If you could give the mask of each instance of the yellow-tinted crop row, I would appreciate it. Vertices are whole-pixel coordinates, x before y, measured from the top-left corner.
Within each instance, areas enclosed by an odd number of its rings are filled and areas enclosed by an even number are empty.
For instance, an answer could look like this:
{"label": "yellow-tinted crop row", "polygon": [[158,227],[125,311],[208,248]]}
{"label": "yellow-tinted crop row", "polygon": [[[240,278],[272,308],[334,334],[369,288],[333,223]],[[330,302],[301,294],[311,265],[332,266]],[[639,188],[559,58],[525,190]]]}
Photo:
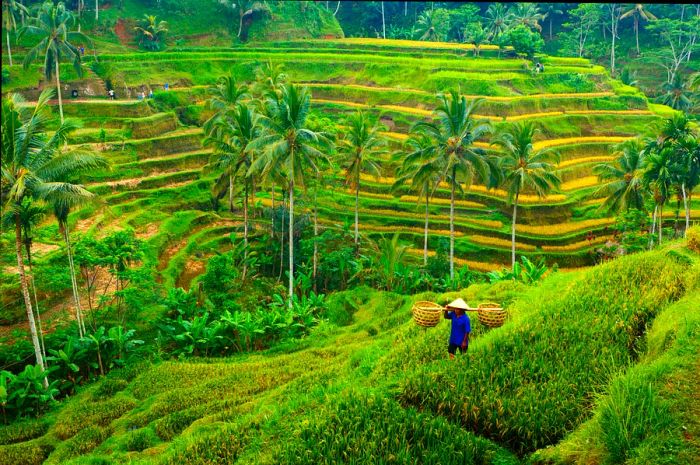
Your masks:
{"label": "yellow-tinted crop row", "polygon": [[602,236],[596,237],[590,241],[586,240],[581,241],[574,243],[563,245],[544,245],[541,247],[542,251],[547,252],[573,252],[581,250],[595,245],[599,245],[603,244],[613,237],[610,235]]}
{"label": "yellow-tinted crop row", "polygon": [[[454,262],[458,265],[467,265],[470,269],[483,272],[487,272],[499,269],[507,265],[500,263],[479,262],[477,261],[468,260],[457,257],[456,256]],[[422,249],[410,248],[406,250],[409,255],[423,257],[424,252]],[[436,255],[436,252],[433,250],[428,250],[428,256],[431,257]]]}
{"label": "yellow-tinted crop row", "polygon": [[575,232],[614,224],[614,219],[610,218],[601,218],[597,219],[592,219],[581,221],[562,223],[539,225],[517,225],[516,234],[517,232],[536,235],[563,235]]}
{"label": "yellow-tinted crop row", "polygon": [[[553,194],[543,198],[534,195],[526,194],[520,194],[519,198],[519,202],[524,203],[541,203],[547,201],[558,201],[565,200],[566,196],[559,194]],[[507,192],[501,189],[488,189],[484,186],[473,184],[465,191],[470,192],[481,193],[502,198],[506,198],[508,194]],[[395,178],[391,177],[381,177],[377,178],[373,176],[365,174],[360,175],[361,180],[383,184],[391,185],[395,182]],[[449,185],[445,182],[441,182],[439,187],[449,189]]]}
{"label": "yellow-tinted crop row", "polygon": [[561,162],[558,166],[559,168],[563,168],[575,165],[583,164],[587,163],[598,162],[602,163],[605,162],[609,162],[615,158],[611,156],[591,156],[587,157],[575,158]]}
{"label": "yellow-tinted crop row", "polygon": [[561,184],[561,189],[564,191],[569,191],[589,187],[594,186],[598,184],[598,176],[586,176]]}
{"label": "yellow-tinted crop row", "polygon": [[632,137],[618,136],[582,136],[578,137],[553,139],[536,142],[532,145],[535,150],[557,146],[578,144],[587,143],[620,143],[632,139]]}
{"label": "yellow-tinted crop row", "polygon": [[[503,248],[510,248],[512,244],[510,240],[505,239],[479,235],[470,235],[469,240],[474,243],[480,245]],[[529,244],[524,244],[516,242],[516,249],[522,251],[536,251],[536,246]]]}

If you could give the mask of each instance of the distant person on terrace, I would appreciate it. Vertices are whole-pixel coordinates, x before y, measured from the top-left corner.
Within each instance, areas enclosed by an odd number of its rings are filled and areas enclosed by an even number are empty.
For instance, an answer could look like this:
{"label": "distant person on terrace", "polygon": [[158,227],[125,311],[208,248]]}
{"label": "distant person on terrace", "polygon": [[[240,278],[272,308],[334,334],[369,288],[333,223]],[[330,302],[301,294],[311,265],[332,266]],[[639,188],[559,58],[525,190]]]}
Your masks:
{"label": "distant person on terrace", "polygon": [[444,318],[452,321],[451,326],[451,332],[448,347],[448,351],[450,359],[454,359],[457,348],[461,354],[465,353],[468,349],[469,335],[471,330],[469,317],[465,314],[468,306],[464,300],[459,298],[448,305],[444,311]]}

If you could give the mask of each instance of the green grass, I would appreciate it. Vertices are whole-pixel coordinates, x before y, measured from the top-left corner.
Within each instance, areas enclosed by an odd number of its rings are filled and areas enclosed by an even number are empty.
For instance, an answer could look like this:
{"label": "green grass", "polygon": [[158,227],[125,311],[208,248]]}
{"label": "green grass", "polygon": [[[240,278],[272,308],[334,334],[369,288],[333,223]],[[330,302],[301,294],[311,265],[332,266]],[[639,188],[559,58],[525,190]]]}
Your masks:
{"label": "green grass", "polygon": [[[629,257],[586,271],[554,274],[536,288],[510,282],[474,285],[458,293],[418,295],[412,298],[361,288],[333,295],[329,303],[334,323],[324,321],[305,339],[288,341],[263,353],[243,354],[225,359],[149,362],[112,373],[59,405],[40,421],[0,428],[0,437],[15,444],[0,446],[0,463],[101,463],[133,461],[140,464],[279,463],[399,463],[416,460],[426,463],[516,464],[545,445],[530,458],[534,463],[566,463],[594,458],[613,461],[622,454],[631,463],[690,463],[699,456],[692,446],[677,439],[682,424],[697,432],[698,422],[687,416],[695,394],[688,383],[698,362],[698,317],[683,317],[698,305],[700,277],[697,257],[675,243],[664,250]],[[446,323],[424,332],[411,321],[410,309],[413,299],[446,303],[459,294],[472,304],[484,301],[504,302],[512,316],[503,328],[488,331],[472,314],[473,332],[468,355],[448,362],[444,345],[450,329]],[[199,217],[185,212],[160,227],[164,238],[184,235]],[[679,267],[678,254],[697,264]]]}

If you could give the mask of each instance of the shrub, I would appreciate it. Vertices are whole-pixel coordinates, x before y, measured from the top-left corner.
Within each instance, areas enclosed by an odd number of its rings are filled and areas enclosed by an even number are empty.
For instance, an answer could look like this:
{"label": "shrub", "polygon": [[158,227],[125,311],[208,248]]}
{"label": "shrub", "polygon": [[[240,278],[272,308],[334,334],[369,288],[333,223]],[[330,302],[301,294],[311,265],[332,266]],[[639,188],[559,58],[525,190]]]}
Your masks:
{"label": "shrub", "polygon": [[5,445],[22,442],[37,438],[45,434],[50,424],[44,419],[30,419],[32,420],[19,421],[0,427],[0,445]]}
{"label": "shrub", "polygon": [[692,250],[697,253],[700,253],[700,226],[693,226],[686,231],[686,236],[687,244],[688,248]]}
{"label": "shrub", "polygon": [[142,428],[128,433],[124,444],[127,451],[142,451],[151,447],[158,442],[158,438],[152,429],[148,428]]}
{"label": "shrub", "polygon": [[44,438],[40,438],[32,441],[0,446],[0,465],[42,465],[46,459],[53,450],[54,446]]}
{"label": "shrub", "polygon": [[286,444],[278,462],[284,464],[388,463],[459,464],[484,464],[497,463],[505,465],[518,463],[516,458],[496,445],[450,424],[443,419],[422,414],[413,409],[403,409],[394,401],[381,397],[353,393],[340,396],[331,411],[315,417],[320,418],[299,432],[294,439]]}

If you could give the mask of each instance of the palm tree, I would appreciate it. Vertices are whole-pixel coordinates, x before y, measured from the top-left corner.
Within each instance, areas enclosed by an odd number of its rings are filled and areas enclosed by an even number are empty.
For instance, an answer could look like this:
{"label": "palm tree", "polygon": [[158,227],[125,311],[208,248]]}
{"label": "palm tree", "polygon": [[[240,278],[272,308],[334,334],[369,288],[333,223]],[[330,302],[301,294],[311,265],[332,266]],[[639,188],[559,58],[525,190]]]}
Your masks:
{"label": "palm tree", "polygon": [[488,26],[487,29],[493,40],[505,32],[509,29],[510,22],[512,18],[512,13],[507,9],[503,3],[491,3],[486,12],[486,18]]}
{"label": "palm tree", "polygon": [[263,65],[256,68],[255,75],[255,82],[253,86],[254,93],[264,99],[272,96],[273,94],[277,99],[281,94],[281,89],[287,80],[287,76],[283,70],[283,64],[273,64],[270,58],[264,65]]}
{"label": "palm tree", "polygon": [[371,119],[361,110],[349,117],[347,121],[348,125],[343,131],[345,135],[341,143],[340,152],[346,159],[345,170],[346,184],[355,190],[355,222],[354,226],[355,232],[354,236],[356,251],[359,255],[359,202],[360,176],[362,172],[367,172],[377,177],[380,177],[380,167],[374,159],[384,151],[385,141],[379,134],[382,127]]}
{"label": "palm tree", "polygon": [[268,99],[268,111],[263,120],[266,130],[248,147],[252,150],[264,150],[261,156],[256,159],[250,169],[250,174],[260,172],[263,178],[268,178],[278,171],[285,170],[288,183],[289,207],[289,288],[288,305],[292,309],[294,282],[294,188],[297,183],[303,188],[305,175],[319,172],[316,159],[327,156],[314,146],[327,144],[327,140],[323,134],[310,130],[307,125],[311,96],[307,88],[286,84],[282,89],[281,99]]}
{"label": "palm tree", "polygon": [[140,24],[134,27],[134,31],[139,38],[139,45],[143,46],[145,49],[155,51],[159,50],[162,42],[168,32],[167,23],[164,21],[157,22],[157,16],[145,14],[141,20]]}
{"label": "palm tree", "polygon": [[679,167],[675,162],[675,154],[673,148],[669,147],[664,147],[659,150],[651,152],[645,159],[643,175],[642,176],[643,181],[652,191],[655,203],[655,217],[658,217],[658,239],[660,244],[662,240],[663,218],[663,209],[671,194],[671,189],[678,174]]}
{"label": "palm tree", "polygon": [[384,275],[387,291],[392,289],[396,271],[398,267],[403,261],[409,246],[400,242],[400,234],[396,231],[389,239],[383,235],[377,244],[379,255],[380,271]]}
{"label": "palm tree", "polygon": [[223,119],[229,116],[240,102],[250,97],[247,86],[244,83],[239,85],[233,71],[232,70],[228,76],[220,76],[215,86],[210,87],[207,91],[211,96],[207,101],[207,107],[215,112],[203,125],[205,133],[209,134],[216,124],[217,120]]}
{"label": "palm tree", "polygon": [[617,157],[613,163],[604,163],[594,166],[594,172],[597,176],[601,185],[596,193],[607,196],[601,207],[611,211],[629,210],[631,208],[642,210],[644,206],[644,196],[645,192],[642,180],[642,171],[645,160],[645,153],[638,138],[624,142],[616,146],[615,151]]}
{"label": "palm tree", "polygon": [[17,26],[16,13],[27,13],[27,10],[25,6],[15,0],[2,0],[2,13],[3,27],[6,32],[6,39],[8,51],[9,65],[13,65],[10,41],[10,31],[17,31]]}
{"label": "palm tree", "polygon": [[502,172],[503,182],[507,187],[508,201],[513,204],[512,227],[512,267],[516,262],[515,236],[516,230],[518,199],[520,194],[524,188],[530,188],[540,197],[544,197],[560,184],[561,180],[555,172],[555,167],[553,163],[558,163],[559,159],[558,154],[549,149],[534,151],[533,146],[533,139],[537,131],[533,123],[515,123],[503,130],[491,144],[502,148],[502,153],[498,159],[498,168]]}
{"label": "palm tree", "polygon": [[512,11],[513,19],[513,24],[516,25],[521,24],[531,29],[534,29],[541,32],[542,28],[538,21],[545,19],[544,17],[539,11],[537,4],[531,3],[521,3],[516,4]]}
{"label": "palm tree", "polygon": [[564,14],[562,10],[558,8],[558,4],[554,3],[545,3],[545,12],[542,16],[542,20],[547,19],[549,20],[549,40],[551,41],[553,36],[552,31],[552,22],[553,24],[552,17],[555,15],[559,15]]}
{"label": "palm tree", "polygon": [[44,359],[46,359],[46,351],[36,289],[35,278],[33,267],[31,248],[33,243],[33,236],[32,232],[34,227],[41,222],[45,215],[45,210],[43,206],[26,197],[21,204],[16,206],[3,215],[2,220],[3,226],[10,227],[14,227],[15,217],[17,214],[20,220],[22,241],[24,245],[31,278],[32,292],[34,299],[34,309],[36,313],[40,342]]}
{"label": "palm tree", "polygon": [[683,82],[680,74],[676,74],[673,81],[664,83],[662,89],[665,93],[660,98],[660,102],[677,110],[686,110],[691,108],[693,104],[692,97],[693,94],[689,87],[687,82]]}
{"label": "palm tree", "polygon": [[454,280],[454,205],[456,188],[462,189],[462,183],[469,185],[475,178],[486,180],[489,172],[489,168],[484,151],[474,147],[474,142],[490,130],[490,125],[487,121],[473,119],[473,113],[482,100],[477,99],[467,102],[466,97],[459,94],[455,89],[446,94],[440,94],[438,98],[440,103],[435,110],[436,122],[418,122],[411,130],[425,134],[432,139],[431,146],[426,149],[432,151],[436,158],[434,162],[442,171],[441,179],[445,180],[449,183],[451,191],[450,198],[450,278]]}
{"label": "palm tree", "polygon": [[[230,210],[233,211],[233,201],[232,196],[234,179],[238,178],[242,180],[244,195],[243,203],[244,219],[244,257],[247,264],[248,248],[248,224],[249,192],[252,175],[248,173],[254,158],[254,153],[250,146],[253,141],[259,137],[261,129],[260,116],[250,107],[242,103],[238,103],[229,117],[219,119],[211,129],[209,136],[204,140],[204,144],[213,146],[216,159],[214,166],[224,171],[214,186],[220,191],[226,192],[226,183],[228,183]],[[244,266],[243,275],[244,279],[247,271]]]}
{"label": "palm tree", "polygon": [[697,137],[692,136],[682,139],[677,146],[677,153],[679,157],[677,174],[678,172],[681,191],[684,204],[685,216],[685,232],[690,226],[690,203],[693,191],[700,185],[700,144]]}
{"label": "palm tree", "polygon": [[639,29],[639,25],[640,19],[645,21],[656,20],[657,18],[651,13],[645,9],[645,5],[637,3],[632,6],[625,12],[620,16],[620,19],[625,19],[631,16],[634,20],[634,29],[636,41],[637,55],[640,55],[639,36],[638,37]]}
{"label": "palm tree", "polygon": [[72,60],[74,69],[78,75],[82,76],[81,55],[78,49],[70,42],[75,38],[89,43],[90,41],[83,33],[68,30],[73,21],[73,15],[65,7],[64,3],[60,2],[56,4],[47,1],[41,6],[36,17],[31,19],[32,24],[27,25],[20,29],[19,37],[26,33],[40,35],[40,41],[27,52],[23,64],[25,71],[34,60],[42,53],[44,73],[48,81],[55,75],[61,124],[64,122],[60,77],[60,60],[66,58]]}
{"label": "palm tree", "polygon": [[430,140],[426,135],[418,136],[418,135],[408,139],[407,144],[411,150],[409,154],[404,157],[402,166],[398,169],[395,183],[391,189],[395,191],[402,185],[411,180],[411,188],[418,193],[418,199],[424,196],[425,202],[424,248],[423,265],[427,267],[428,255],[429,211],[430,199],[440,183],[442,171],[433,154],[429,149],[432,145]]}
{"label": "palm tree", "polygon": [[443,40],[445,32],[447,28],[443,21],[445,18],[435,12],[438,10],[425,10],[419,17],[417,21],[417,32],[422,34],[418,40],[439,41]]}
{"label": "palm tree", "polygon": [[62,123],[49,138],[46,134],[50,118],[47,112],[48,101],[53,95],[53,89],[46,89],[41,94],[33,111],[23,106],[24,101],[19,95],[12,95],[3,100],[2,109],[2,173],[0,189],[6,201],[5,208],[15,211],[15,249],[22,293],[26,308],[37,365],[44,369],[45,365],[38,338],[24,265],[21,223],[18,208],[26,198],[43,199],[58,203],[62,198],[69,199],[81,194],[90,195],[83,187],[63,180],[70,175],[103,166],[99,158],[91,153],[76,150],[61,153],[60,149],[66,141],[68,135],[79,126],[73,121],[69,120]]}

